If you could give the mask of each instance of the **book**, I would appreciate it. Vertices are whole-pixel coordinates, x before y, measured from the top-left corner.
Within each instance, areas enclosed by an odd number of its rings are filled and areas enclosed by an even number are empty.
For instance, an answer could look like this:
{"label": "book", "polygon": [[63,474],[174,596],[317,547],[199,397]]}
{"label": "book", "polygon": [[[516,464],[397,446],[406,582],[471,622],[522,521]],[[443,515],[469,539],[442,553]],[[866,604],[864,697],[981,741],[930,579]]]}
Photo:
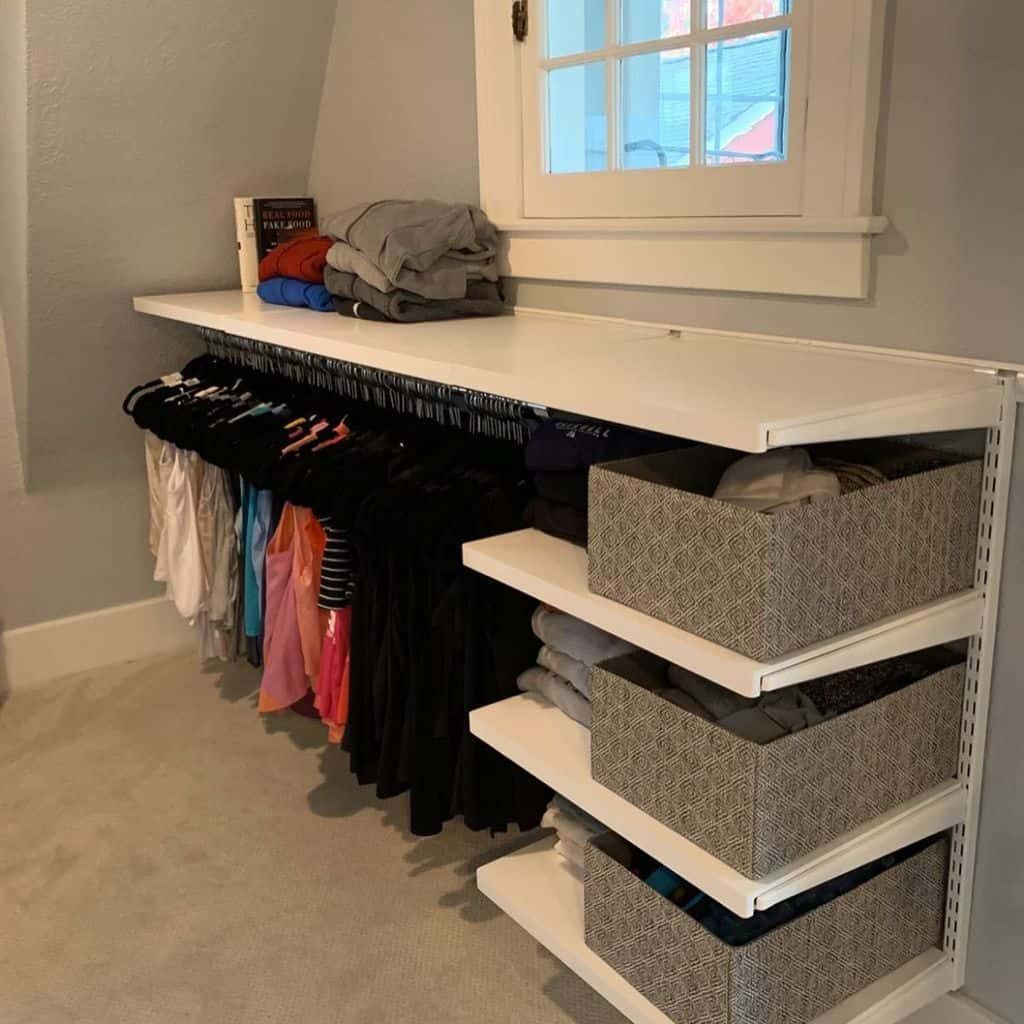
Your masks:
{"label": "book", "polygon": [[237,243],[242,291],[254,292],[259,282],[258,267],[264,256],[279,244],[301,237],[317,237],[318,230],[314,200],[310,197],[235,197],[234,204]]}

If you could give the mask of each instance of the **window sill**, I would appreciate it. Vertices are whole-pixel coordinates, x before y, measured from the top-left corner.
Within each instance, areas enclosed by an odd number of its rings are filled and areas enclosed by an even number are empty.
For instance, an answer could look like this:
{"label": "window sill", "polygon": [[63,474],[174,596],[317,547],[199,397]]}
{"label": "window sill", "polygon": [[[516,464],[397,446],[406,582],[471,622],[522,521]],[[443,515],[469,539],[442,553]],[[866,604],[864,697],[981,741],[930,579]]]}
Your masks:
{"label": "window sill", "polygon": [[618,285],[860,299],[868,296],[871,237],[886,230],[888,221],[881,217],[826,219],[791,217],[746,217],[631,220],[511,220],[497,223],[504,233],[503,273],[518,278]]}

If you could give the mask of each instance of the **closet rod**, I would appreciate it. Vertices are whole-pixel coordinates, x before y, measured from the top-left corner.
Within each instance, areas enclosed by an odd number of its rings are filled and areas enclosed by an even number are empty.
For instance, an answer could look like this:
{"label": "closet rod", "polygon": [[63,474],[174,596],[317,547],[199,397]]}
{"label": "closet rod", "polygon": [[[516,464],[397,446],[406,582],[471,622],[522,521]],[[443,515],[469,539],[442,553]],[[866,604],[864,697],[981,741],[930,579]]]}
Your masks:
{"label": "closet rod", "polygon": [[281,376],[300,384],[319,388],[397,411],[525,443],[539,420],[551,418],[554,413],[546,407],[493,394],[383,370],[315,353],[304,352],[199,326],[198,331],[211,355],[260,372]]}

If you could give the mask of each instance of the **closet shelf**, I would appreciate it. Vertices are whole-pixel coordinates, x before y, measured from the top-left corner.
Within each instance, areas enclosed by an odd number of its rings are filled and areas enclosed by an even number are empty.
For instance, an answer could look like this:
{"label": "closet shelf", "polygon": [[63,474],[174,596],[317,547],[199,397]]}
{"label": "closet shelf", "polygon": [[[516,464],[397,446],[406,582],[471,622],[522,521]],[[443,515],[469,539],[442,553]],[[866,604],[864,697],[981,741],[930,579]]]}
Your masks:
{"label": "closet shelf", "polygon": [[803,342],[697,332],[671,333],[661,328],[528,313],[496,318],[421,324],[380,324],[265,304],[253,293],[222,291],[134,298],[134,309],[145,314],[220,330],[234,335],[600,419],[750,452],[784,445],[990,426],[999,421],[1002,386],[994,375],[925,359],[864,353]]}
{"label": "closet shelf", "polygon": [[954,641],[977,633],[981,626],[983,594],[971,589],[824,641],[770,662],[757,661],[589,591],[587,581],[587,553],[583,548],[530,528],[463,545],[464,565],[600,628],[740,694],[749,697],[941,643]]}
{"label": "closet shelf", "polygon": [[[671,1024],[669,1019],[584,944],[584,903],[582,882],[553,849],[554,839],[547,839],[482,867],[477,872],[477,887],[525,930],[635,1024]],[[939,949],[922,955],[818,1018],[813,1024],[892,1024],[954,988],[952,961]]]}
{"label": "closet shelf", "polygon": [[590,768],[590,731],[535,694],[523,694],[471,712],[470,725],[473,734],[593,816],[737,914],[746,917],[866,863],[958,824],[964,820],[966,802],[962,786],[955,780],[935,788],[761,880],[749,879],[592,779]]}

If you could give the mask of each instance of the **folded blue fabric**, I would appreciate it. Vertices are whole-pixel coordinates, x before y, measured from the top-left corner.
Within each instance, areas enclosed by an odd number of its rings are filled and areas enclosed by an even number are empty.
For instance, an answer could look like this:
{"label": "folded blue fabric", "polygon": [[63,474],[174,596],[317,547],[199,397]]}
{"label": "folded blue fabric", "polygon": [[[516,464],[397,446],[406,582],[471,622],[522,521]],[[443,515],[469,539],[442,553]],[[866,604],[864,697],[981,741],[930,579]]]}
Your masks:
{"label": "folded blue fabric", "polygon": [[286,277],[275,277],[262,282],[258,285],[257,292],[260,298],[269,303],[294,307],[305,307],[322,312],[334,312],[333,298],[324,286]]}
{"label": "folded blue fabric", "polygon": [[683,883],[682,879],[668,868],[659,865],[646,879],[646,883],[662,895],[668,897]]}

